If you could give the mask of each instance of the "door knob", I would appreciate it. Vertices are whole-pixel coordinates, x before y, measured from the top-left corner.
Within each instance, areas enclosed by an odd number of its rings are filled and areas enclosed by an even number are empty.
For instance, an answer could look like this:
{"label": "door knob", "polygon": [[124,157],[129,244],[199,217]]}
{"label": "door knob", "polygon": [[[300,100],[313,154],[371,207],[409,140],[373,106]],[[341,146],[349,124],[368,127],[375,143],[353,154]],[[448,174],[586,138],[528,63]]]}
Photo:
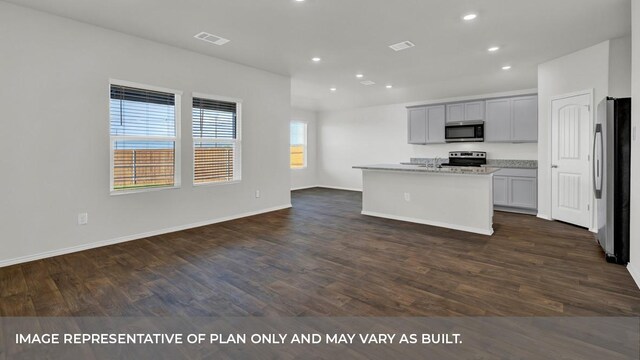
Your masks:
{"label": "door knob", "polygon": [[551,165],[551,168],[558,168],[558,165]]}

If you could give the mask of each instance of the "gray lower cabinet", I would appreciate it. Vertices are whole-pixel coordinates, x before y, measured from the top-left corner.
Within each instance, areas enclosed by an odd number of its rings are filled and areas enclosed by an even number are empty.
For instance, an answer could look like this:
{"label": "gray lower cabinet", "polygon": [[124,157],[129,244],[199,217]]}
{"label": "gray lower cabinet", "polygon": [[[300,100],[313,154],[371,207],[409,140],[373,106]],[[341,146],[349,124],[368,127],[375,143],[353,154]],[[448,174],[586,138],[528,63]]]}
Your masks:
{"label": "gray lower cabinet", "polygon": [[537,209],[537,169],[510,169],[506,168],[494,173],[493,186],[494,205],[503,208],[510,208],[534,211]]}
{"label": "gray lower cabinet", "polygon": [[538,105],[537,96],[524,96],[518,97],[486,100],[485,131],[485,142],[537,142],[538,136]]}
{"label": "gray lower cabinet", "polygon": [[439,105],[437,106],[433,106],[409,109],[408,114],[408,144],[428,144],[445,143],[445,105]]}
{"label": "gray lower cabinet", "polygon": [[493,187],[494,205],[508,206],[508,177],[504,176],[498,176],[494,175],[493,183]]}

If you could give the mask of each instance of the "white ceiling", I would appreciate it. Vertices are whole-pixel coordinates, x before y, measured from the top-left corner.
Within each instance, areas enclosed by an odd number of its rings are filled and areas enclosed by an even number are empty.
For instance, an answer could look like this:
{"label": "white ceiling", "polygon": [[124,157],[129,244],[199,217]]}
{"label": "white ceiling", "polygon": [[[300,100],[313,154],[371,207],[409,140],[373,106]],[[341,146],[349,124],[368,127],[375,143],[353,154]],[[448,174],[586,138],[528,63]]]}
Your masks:
{"label": "white ceiling", "polygon": [[[130,34],[292,77],[292,106],[301,108],[325,110],[453,97],[537,87],[537,64],[609,39],[626,35],[631,31],[630,0],[319,0],[205,0],[10,0],[10,2]],[[224,46],[212,45],[192,38],[202,30],[232,40]],[[396,53],[387,46],[405,40],[413,41],[417,47]],[[359,71],[378,84],[365,88],[355,76]],[[460,16],[470,12],[478,13],[478,18],[471,22],[463,22]],[[502,49],[493,55],[485,50],[491,45],[499,45]],[[509,72],[500,69],[505,63],[514,66]],[[313,63],[310,58],[320,56],[321,62]],[[394,85],[393,89],[384,88],[387,83]],[[336,92],[329,92],[330,87],[339,88]]]}

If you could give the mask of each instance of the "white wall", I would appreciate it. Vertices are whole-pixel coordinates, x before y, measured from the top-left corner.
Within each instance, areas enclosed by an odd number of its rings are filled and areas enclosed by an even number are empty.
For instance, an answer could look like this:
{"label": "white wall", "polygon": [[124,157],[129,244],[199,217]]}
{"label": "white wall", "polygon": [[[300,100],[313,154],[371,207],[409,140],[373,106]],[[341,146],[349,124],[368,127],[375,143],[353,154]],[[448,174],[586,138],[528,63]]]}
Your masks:
{"label": "white wall", "polygon": [[470,150],[487,151],[489,159],[520,159],[535,160],[537,156],[537,144],[505,144],[483,143],[420,145],[407,145],[407,113],[406,106],[491,97],[530,94],[537,90],[524,90],[506,93],[481,95],[461,98],[433,100],[417,103],[389,105],[319,113],[318,144],[319,167],[318,176],[319,185],[324,186],[358,190],[362,190],[362,175],[360,170],[351,169],[355,165],[407,162],[412,157],[437,157],[448,158],[448,151],[461,150]]}
{"label": "white wall", "polygon": [[[231,217],[290,204],[288,155],[290,107],[290,79],[269,73],[47,14],[0,2],[0,80],[0,117],[2,124],[0,135],[1,200],[0,213],[0,265],[72,249],[80,249],[114,240]],[[111,78],[182,90],[182,185],[180,189],[114,196],[109,196],[109,100],[108,85]],[[242,138],[242,182],[232,185],[192,187],[190,104],[192,91],[243,99]],[[89,225],[76,226],[78,212],[89,212]],[[262,195],[258,200],[254,195],[259,188]]]}
{"label": "white wall", "polygon": [[291,189],[299,189],[317,186],[317,117],[316,112],[293,108],[292,111],[291,120],[303,122],[307,124],[307,166],[303,169],[291,169]]}
{"label": "white wall", "polygon": [[609,82],[609,96],[614,97],[631,97],[631,73],[632,51],[631,36],[624,37],[610,40]]}
{"label": "white wall", "polygon": [[538,212],[540,217],[551,218],[551,147],[550,106],[552,97],[584,90],[594,89],[594,109],[609,93],[609,63],[610,45],[607,41],[597,45],[557,59],[539,65],[538,72],[539,118],[539,127],[538,157],[539,162],[538,177]]}
{"label": "white wall", "polygon": [[631,240],[630,251],[631,249],[629,270],[640,288],[640,185],[640,113],[640,2],[632,1],[632,37],[633,41],[632,80],[632,126],[635,133],[635,138],[632,142],[631,169],[632,174],[631,183],[631,223],[630,236]]}

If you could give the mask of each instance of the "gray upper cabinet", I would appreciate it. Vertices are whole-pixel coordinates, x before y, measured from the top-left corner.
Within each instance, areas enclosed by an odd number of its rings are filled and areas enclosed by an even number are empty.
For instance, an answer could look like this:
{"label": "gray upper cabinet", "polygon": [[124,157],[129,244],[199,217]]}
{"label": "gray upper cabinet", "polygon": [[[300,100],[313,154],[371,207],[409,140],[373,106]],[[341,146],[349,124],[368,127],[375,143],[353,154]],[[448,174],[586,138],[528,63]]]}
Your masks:
{"label": "gray upper cabinet", "polygon": [[427,143],[445,143],[445,105],[439,106],[433,106],[427,108]]}
{"label": "gray upper cabinet", "polygon": [[491,142],[510,141],[511,137],[511,99],[495,99],[486,101],[485,139],[486,142]]}
{"label": "gray upper cabinet", "polygon": [[512,143],[537,142],[538,134],[538,100],[536,95],[523,96],[434,105],[412,107],[408,108],[408,144],[430,144],[445,143],[445,127],[447,123],[470,121],[484,121],[484,136],[485,142],[508,142]]}
{"label": "gray upper cabinet", "polygon": [[464,104],[460,103],[458,104],[450,104],[446,105],[446,122],[457,122],[464,121],[465,111],[465,109]]}
{"label": "gray upper cabinet", "polygon": [[473,102],[465,103],[465,121],[483,120],[485,115],[485,101],[479,101]]}
{"label": "gray upper cabinet", "polygon": [[427,124],[426,120],[427,114],[426,108],[416,108],[408,110],[408,144],[425,144],[427,140]]}
{"label": "gray upper cabinet", "polygon": [[513,121],[511,131],[513,141],[530,142],[537,142],[538,136],[538,105],[537,96],[531,96],[527,97],[521,97],[512,99],[513,115]]}
{"label": "gray upper cabinet", "polygon": [[422,144],[445,143],[445,107],[443,104],[438,106],[434,106],[408,109],[408,144]]}
{"label": "gray upper cabinet", "polygon": [[538,110],[537,96],[526,96],[520,97],[487,100],[486,105],[485,128],[485,141],[490,142],[537,142]]}
{"label": "gray upper cabinet", "polygon": [[459,122],[464,121],[483,120],[485,112],[485,101],[474,101],[476,102],[458,103],[450,104],[446,105],[446,122]]}

